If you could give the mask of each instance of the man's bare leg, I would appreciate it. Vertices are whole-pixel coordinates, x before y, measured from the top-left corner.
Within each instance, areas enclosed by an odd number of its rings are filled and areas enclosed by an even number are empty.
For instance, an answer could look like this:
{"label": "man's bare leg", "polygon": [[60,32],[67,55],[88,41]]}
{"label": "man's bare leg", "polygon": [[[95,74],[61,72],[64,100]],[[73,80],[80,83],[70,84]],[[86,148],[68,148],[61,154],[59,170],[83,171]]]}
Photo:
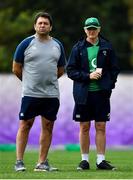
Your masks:
{"label": "man's bare leg", "polygon": [[23,160],[24,152],[27,144],[29,132],[33,124],[34,121],[34,117],[33,119],[27,120],[20,120],[19,127],[16,139],[16,147],[17,145],[16,152],[16,159],[19,160]]}
{"label": "man's bare leg", "polygon": [[39,154],[39,158],[38,162],[40,163],[45,161],[47,157],[48,153],[51,143],[52,138],[52,134],[54,123],[55,122],[45,119],[47,118],[42,117],[42,121],[41,119],[42,124],[40,138],[40,145]]}
{"label": "man's bare leg", "polygon": [[104,122],[96,122],[95,124],[96,134],[96,138],[95,142],[96,140],[97,155],[97,163],[98,165],[101,161],[102,163],[102,160],[105,160],[105,155],[106,141],[106,130],[105,132],[106,128],[106,123]]}

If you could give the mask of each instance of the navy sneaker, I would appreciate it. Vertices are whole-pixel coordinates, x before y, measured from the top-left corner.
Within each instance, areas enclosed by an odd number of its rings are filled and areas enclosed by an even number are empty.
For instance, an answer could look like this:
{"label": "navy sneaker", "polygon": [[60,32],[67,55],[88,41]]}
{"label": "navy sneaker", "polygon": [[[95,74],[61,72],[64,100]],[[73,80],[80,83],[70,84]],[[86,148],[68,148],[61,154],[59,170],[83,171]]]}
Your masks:
{"label": "navy sneaker", "polygon": [[79,164],[77,168],[77,170],[89,170],[90,169],[90,165],[89,165],[88,161],[84,160],[82,160]]}
{"label": "navy sneaker", "polygon": [[15,171],[25,171],[26,169],[22,160],[17,160],[15,164],[15,168],[14,166]]}
{"label": "navy sneaker", "polygon": [[58,171],[58,168],[53,167],[49,165],[48,160],[45,161],[41,163],[38,163],[35,168],[34,171]]}
{"label": "navy sneaker", "polygon": [[103,160],[100,164],[96,164],[97,168],[97,169],[104,170],[116,170],[117,168],[116,167],[111,165],[109,161]]}

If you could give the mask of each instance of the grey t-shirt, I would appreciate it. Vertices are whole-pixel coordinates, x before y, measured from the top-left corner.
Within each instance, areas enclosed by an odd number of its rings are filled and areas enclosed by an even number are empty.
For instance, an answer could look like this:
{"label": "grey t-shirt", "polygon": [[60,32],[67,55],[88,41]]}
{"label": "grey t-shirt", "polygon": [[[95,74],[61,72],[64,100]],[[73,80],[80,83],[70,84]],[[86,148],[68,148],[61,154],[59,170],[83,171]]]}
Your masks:
{"label": "grey t-shirt", "polygon": [[57,40],[52,38],[51,40],[44,42],[40,42],[36,36],[32,36],[27,38],[19,44],[16,50],[14,57],[14,61],[19,62],[23,64],[22,85],[22,96],[28,96],[42,98],[48,98],[55,97],[59,98],[59,91],[57,74],[57,70],[58,66],[64,66],[65,64],[65,56],[63,47],[61,43]]}

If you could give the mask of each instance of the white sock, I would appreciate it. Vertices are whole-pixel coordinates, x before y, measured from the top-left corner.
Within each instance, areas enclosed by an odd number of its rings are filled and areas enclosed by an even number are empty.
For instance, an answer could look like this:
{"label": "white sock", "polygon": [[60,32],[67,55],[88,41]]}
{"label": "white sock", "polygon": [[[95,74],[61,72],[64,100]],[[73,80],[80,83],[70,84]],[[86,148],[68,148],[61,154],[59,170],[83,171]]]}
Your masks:
{"label": "white sock", "polygon": [[89,162],[89,155],[87,154],[81,154],[82,160],[87,160],[85,161]]}
{"label": "white sock", "polygon": [[105,155],[101,154],[97,154],[97,164],[100,164],[104,159],[105,161]]}

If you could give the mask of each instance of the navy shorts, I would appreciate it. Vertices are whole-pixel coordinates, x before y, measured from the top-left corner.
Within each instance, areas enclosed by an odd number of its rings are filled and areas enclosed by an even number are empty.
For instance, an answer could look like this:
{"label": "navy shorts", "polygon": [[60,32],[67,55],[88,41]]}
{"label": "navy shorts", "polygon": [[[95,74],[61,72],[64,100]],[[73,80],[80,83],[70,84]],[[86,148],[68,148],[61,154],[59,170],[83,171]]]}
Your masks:
{"label": "navy shorts", "polygon": [[59,99],[57,98],[39,98],[33,97],[25,96],[22,98],[21,105],[21,109],[19,115],[19,119],[22,120],[27,120],[35,117],[39,115],[43,116],[44,117],[49,120],[53,121],[56,120],[56,116],[59,108]]}
{"label": "navy shorts", "polygon": [[110,91],[102,90],[101,91],[93,92],[88,92],[88,94],[87,103],[85,105],[81,104],[75,104],[73,116],[73,119],[76,121],[83,122],[92,121],[90,120],[95,120],[97,122],[105,122],[110,120],[110,97],[111,93]]}

